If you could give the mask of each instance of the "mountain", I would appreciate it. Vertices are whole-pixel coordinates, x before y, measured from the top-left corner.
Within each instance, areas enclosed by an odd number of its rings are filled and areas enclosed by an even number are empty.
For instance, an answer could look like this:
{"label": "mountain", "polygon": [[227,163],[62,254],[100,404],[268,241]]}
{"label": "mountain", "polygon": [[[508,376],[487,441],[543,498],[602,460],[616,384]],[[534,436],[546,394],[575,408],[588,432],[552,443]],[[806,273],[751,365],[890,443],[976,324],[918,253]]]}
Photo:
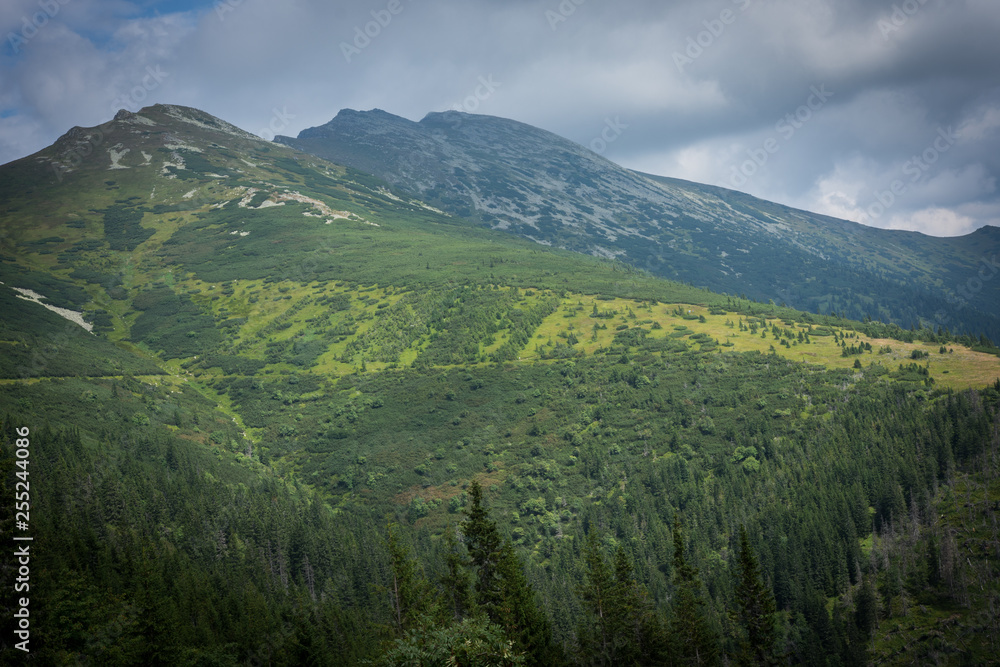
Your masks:
{"label": "mountain", "polygon": [[[659,278],[625,263],[539,244],[450,213],[369,173],[258,138],[195,108],[158,104],[90,128],[74,128],[41,152],[0,168],[0,495],[31,506],[0,503],[0,540],[30,535],[30,600],[1,599],[0,663],[14,662],[21,639],[41,664],[388,664],[505,657],[509,664],[657,664],[688,649],[679,626],[694,628],[708,655],[737,660],[749,638],[732,618],[748,612],[739,592],[750,589],[777,629],[781,644],[761,647],[799,664],[856,664],[872,658],[977,662],[993,657],[990,601],[1000,590],[1000,569],[990,553],[998,481],[989,472],[1000,421],[1000,350],[976,336],[805,312]],[[0,557],[0,573],[12,580],[20,563]]]}
{"label": "mountain", "polygon": [[1000,280],[990,280],[998,271],[1000,228],[985,227],[963,238],[933,238],[913,232],[881,230],[768,202],[732,190],[639,173],[621,167],[579,145],[548,132],[512,120],[452,111],[429,114],[418,123],[378,110],[364,112],[343,109],[330,123],[301,131],[297,138],[277,137],[275,141],[374,174],[399,189],[448,212],[544,244],[623,261],[658,275],[731,294],[741,294],[819,313],[837,312],[857,320],[869,317],[906,326],[925,325],[1000,337]]}

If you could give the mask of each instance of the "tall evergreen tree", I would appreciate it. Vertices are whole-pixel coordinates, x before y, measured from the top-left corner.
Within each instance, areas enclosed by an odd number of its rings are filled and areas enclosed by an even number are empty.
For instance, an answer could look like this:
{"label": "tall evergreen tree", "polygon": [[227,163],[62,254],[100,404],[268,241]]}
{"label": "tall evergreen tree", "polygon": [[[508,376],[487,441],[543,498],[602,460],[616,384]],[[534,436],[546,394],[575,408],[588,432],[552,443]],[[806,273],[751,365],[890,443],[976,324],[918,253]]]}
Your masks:
{"label": "tall evergreen tree", "polygon": [[719,655],[718,642],[705,617],[704,602],[701,596],[701,582],[696,568],[688,563],[684,555],[685,547],[682,529],[679,517],[675,515],[673,530],[674,555],[673,559],[675,596],[669,627],[673,663],[677,665],[718,665]]}
{"label": "tall evergreen tree", "polygon": [[866,641],[871,635],[877,624],[878,616],[876,595],[870,578],[866,577],[863,582],[855,599],[855,622],[857,627],[863,635]]}
{"label": "tall evergreen tree", "polygon": [[504,629],[506,636],[513,640],[515,648],[525,652],[527,665],[551,665],[561,662],[561,656],[557,648],[552,644],[550,623],[526,577],[523,564],[509,541],[504,539],[483,504],[481,487],[475,480],[469,487],[470,506],[467,519],[463,524],[463,530],[472,565],[476,568],[476,600],[491,621]]}
{"label": "tall evergreen tree", "polygon": [[481,487],[477,481],[473,481],[468,490],[470,500],[467,518],[461,526],[471,563],[476,569],[475,589],[477,602],[486,609],[487,613],[499,607],[502,596],[498,571],[503,539],[483,503]]}
{"label": "tall evergreen tree", "polygon": [[587,618],[577,631],[581,661],[587,664],[600,665],[613,664],[615,656],[615,643],[616,627],[614,591],[615,585],[613,575],[598,547],[596,536],[596,530],[592,529],[586,536],[583,553],[586,570],[584,584],[578,588],[578,594],[582,601],[587,612]]}
{"label": "tall evergreen tree", "polygon": [[669,648],[664,623],[656,612],[645,588],[636,581],[632,565],[624,549],[620,545],[615,553],[614,566],[614,589],[612,598],[616,635],[616,644],[622,647],[619,653],[626,664],[657,665],[665,663]]}
{"label": "tall evergreen tree", "polygon": [[443,598],[442,611],[447,621],[458,621],[470,615],[473,608],[470,586],[471,578],[466,568],[469,564],[469,560],[462,552],[462,547],[456,537],[454,528],[449,525],[445,539],[445,554],[444,558],[446,570],[445,574],[441,576],[440,583],[443,589]]}
{"label": "tall evergreen tree", "polygon": [[771,665],[779,663],[775,653],[775,614],[776,608],[773,595],[763,582],[758,561],[750,545],[746,527],[741,525],[738,564],[739,575],[735,592],[738,609],[732,615],[743,631],[739,644],[739,652],[736,657],[740,665]]}
{"label": "tall evergreen tree", "polygon": [[386,542],[390,557],[391,571],[389,591],[393,607],[393,623],[397,633],[401,634],[417,625],[427,623],[433,611],[433,598],[430,586],[416,560],[411,557],[408,550],[401,542],[394,526],[390,525],[387,530]]}

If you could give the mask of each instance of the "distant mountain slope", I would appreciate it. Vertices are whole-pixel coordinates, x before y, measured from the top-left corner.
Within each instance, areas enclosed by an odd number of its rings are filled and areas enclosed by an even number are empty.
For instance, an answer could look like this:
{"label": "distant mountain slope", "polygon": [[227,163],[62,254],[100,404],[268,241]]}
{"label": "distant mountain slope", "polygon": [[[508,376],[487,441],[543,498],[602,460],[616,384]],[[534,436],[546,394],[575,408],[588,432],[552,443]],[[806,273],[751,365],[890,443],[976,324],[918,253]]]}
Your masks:
{"label": "distant mountain slope", "polygon": [[775,301],[815,312],[838,312],[859,320],[869,316],[903,325],[922,324],[1000,336],[1000,279],[988,280],[998,271],[996,256],[1000,249],[1000,229],[987,227],[963,238],[938,239],[911,232],[880,230],[760,200],[735,191],[630,171],[556,135],[513,120],[456,112],[430,113],[419,124],[379,110],[364,112],[343,109],[330,123],[302,131],[297,138],[279,137],[275,140],[327,159],[372,173],[389,183],[451,213],[549,245],[624,261],[657,274],[719,291]]}
{"label": "distant mountain slope", "polygon": [[[629,272],[610,262],[556,249],[541,249],[534,243],[481,228],[414,200],[397,197],[382,180],[255,137],[198,109],[158,104],[133,114],[125,111],[98,128],[73,128],[51,146],[35,154],[0,167],[0,279],[0,304],[10,287],[42,294],[47,304],[81,313],[97,334],[115,341],[130,341],[171,360],[227,354],[226,367],[241,365],[240,352],[259,360],[269,339],[261,333],[258,318],[266,318],[274,333],[296,334],[295,360],[313,360],[323,352],[346,360],[348,347],[360,363],[366,344],[359,341],[366,328],[344,321],[333,331],[306,325],[296,316],[302,296],[318,310],[327,302],[301,287],[288,287],[266,299],[254,293],[265,285],[338,281],[406,290],[453,289],[470,281],[528,289],[548,283],[591,293],[704,303],[721,297],[698,289]],[[442,295],[414,303],[433,310]],[[10,356],[9,375],[27,361]],[[336,301],[352,298],[341,285]],[[426,339],[409,353],[426,352]],[[268,357],[281,357],[272,344]],[[234,337],[242,347],[232,351]],[[264,281],[251,289],[249,281]],[[10,307],[3,315],[17,316]]]}

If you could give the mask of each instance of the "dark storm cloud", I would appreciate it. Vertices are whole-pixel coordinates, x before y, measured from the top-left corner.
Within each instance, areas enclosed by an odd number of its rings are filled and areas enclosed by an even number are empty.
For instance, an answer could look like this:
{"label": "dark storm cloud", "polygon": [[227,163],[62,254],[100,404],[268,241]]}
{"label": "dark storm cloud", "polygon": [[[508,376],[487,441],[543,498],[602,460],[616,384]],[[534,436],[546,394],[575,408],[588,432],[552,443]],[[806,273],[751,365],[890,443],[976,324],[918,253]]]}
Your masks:
{"label": "dark storm cloud", "polygon": [[[735,0],[613,3],[606,0],[569,0],[536,2],[391,0],[348,2],[237,0],[173,4],[62,0],[60,11],[15,49],[5,43],[0,98],[0,160],[7,161],[43,147],[72,125],[93,125],[110,118],[116,105],[133,108],[160,101],[196,106],[266,137],[324,123],[342,108],[381,108],[417,121],[428,112],[452,108],[513,118],[548,129],[593,148],[628,167],[741,189],[762,197],[880,226],[908,228],[936,234],[962,234],[984,224],[1000,224],[996,177],[1000,169],[1000,8],[986,0],[845,1],[841,0]],[[38,1],[16,0],[0,10],[3,34],[15,34],[40,6]],[[941,131],[954,138],[944,151],[933,148]],[[149,69],[163,73],[150,88]]]}

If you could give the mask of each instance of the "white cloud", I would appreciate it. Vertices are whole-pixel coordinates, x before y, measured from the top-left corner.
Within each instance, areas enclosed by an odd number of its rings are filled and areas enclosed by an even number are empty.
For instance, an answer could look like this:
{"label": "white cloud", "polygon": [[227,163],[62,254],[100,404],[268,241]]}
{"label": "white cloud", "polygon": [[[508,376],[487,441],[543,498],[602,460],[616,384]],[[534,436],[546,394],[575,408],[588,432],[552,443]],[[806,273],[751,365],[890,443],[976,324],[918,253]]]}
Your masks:
{"label": "white cloud", "polygon": [[[825,86],[835,94],[792,138],[779,137],[781,149],[740,188],[761,197],[856,220],[900,174],[905,162],[932,143],[939,128],[954,127],[959,139],[881,219],[915,219],[926,230],[998,224],[995,181],[1000,170],[1000,39],[1000,15],[992,0],[964,0],[926,5],[886,40],[877,25],[892,7],[859,0],[684,0],[676,2],[582,3],[553,30],[545,13],[560,4],[481,0],[403,1],[401,11],[348,63],[341,49],[386,3],[352,0],[340,2],[244,0],[220,16],[208,0],[200,12],[148,17],[148,7],[124,0],[71,0],[19,53],[0,51],[0,163],[45,147],[73,125],[94,125],[109,119],[116,104],[166,101],[199,107],[253,132],[265,128],[278,108],[294,116],[284,134],[325,123],[342,108],[380,108],[417,121],[429,111],[447,109],[471,95],[482,75],[503,83],[475,111],[522,120],[586,144],[610,117],[629,125],[605,156],[645,171],[732,187],[732,170],[776,133],[775,122],[804,104],[811,86]],[[672,55],[729,10],[732,18],[690,65],[678,69]],[[10,0],[0,8],[0,26],[15,26],[38,2]],[[158,67],[170,75],[140,101],[129,97],[150,67]]]}
{"label": "white cloud", "polygon": [[949,209],[937,208],[927,208],[901,215],[893,215],[883,224],[875,225],[887,229],[915,231],[934,236],[944,237],[964,235],[976,229],[975,220]]}
{"label": "white cloud", "polygon": [[1000,108],[993,106],[985,106],[978,109],[969,117],[961,123],[956,132],[961,139],[967,141],[978,141],[995,140],[1000,129]]}

